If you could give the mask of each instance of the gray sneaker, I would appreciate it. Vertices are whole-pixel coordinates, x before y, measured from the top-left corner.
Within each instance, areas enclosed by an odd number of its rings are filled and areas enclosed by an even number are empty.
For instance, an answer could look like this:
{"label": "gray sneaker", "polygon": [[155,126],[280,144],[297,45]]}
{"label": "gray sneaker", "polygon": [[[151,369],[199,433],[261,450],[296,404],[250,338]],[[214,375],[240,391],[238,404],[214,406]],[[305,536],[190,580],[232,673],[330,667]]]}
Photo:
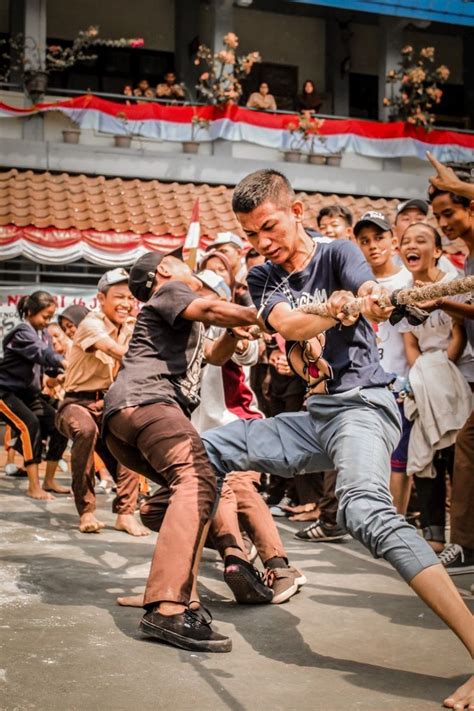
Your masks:
{"label": "gray sneaker", "polygon": [[301,587],[307,582],[306,578],[299,570],[292,566],[285,568],[275,568],[273,569],[267,568],[265,572],[265,577],[267,584],[273,591],[273,598],[271,601],[272,604],[280,604],[286,601],[298,592]]}
{"label": "gray sneaker", "polygon": [[470,573],[474,573],[474,551],[463,547],[458,544],[448,544],[438,557],[440,561],[450,576]]}

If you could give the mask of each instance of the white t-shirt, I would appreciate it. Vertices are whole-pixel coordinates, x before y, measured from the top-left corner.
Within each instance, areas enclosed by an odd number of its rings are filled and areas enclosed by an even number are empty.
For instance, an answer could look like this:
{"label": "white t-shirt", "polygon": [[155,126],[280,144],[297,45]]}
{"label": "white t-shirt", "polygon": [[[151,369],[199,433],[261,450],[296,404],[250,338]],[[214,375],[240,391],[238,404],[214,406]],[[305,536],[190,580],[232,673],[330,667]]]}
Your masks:
{"label": "white t-shirt", "polygon": [[[422,353],[441,350],[445,352],[448,348],[453,324],[453,320],[447,313],[440,309],[436,309],[423,324],[416,326],[410,326],[405,319],[400,324],[398,328],[399,332],[410,332],[414,334],[417,339],[419,348]],[[468,342],[462,354],[456,363],[459,369],[469,383],[474,382],[474,354],[472,348]],[[437,283],[449,283],[459,275],[448,273]],[[460,295],[449,298],[462,302],[466,301],[467,297],[464,295]]]}
{"label": "white t-shirt", "polygon": [[[401,377],[407,377],[409,368],[404,345],[403,336],[396,327],[391,325],[388,320],[375,325],[376,331],[376,338],[381,364],[385,371]],[[390,294],[394,291],[412,285],[412,278],[410,272],[403,265],[400,270],[395,274],[390,276],[377,279],[377,282],[386,288]]]}

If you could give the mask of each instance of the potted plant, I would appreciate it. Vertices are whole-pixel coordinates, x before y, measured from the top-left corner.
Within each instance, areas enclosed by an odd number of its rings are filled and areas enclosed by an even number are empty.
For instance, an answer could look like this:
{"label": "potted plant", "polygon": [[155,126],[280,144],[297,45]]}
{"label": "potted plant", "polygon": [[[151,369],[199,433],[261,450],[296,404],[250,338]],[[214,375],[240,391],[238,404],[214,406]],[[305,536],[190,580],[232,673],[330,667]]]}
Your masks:
{"label": "potted plant", "polygon": [[[69,126],[67,129],[62,130],[63,142],[69,144],[77,144],[79,143],[81,131],[79,127],[74,128]],[[73,122],[72,122],[75,127],[77,125]]]}
{"label": "potted plant", "polygon": [[126,115],[123,111],[119,111],[116,115],[120,122],[122,128],[121,132],[114,135],[114,146],[121,148],[130,148],[132,140],[133,132],[131,128],[130,124]]}
{"label": "potted plant", "polygon": [[402,120],[414,125],[424,127],[428,132],[432,128],[436,117],[431,111],[433,106],[440,103],[443,95],[439,85],[445,83],[449,77],[450,71],[444,64],[435,68],[435,47],[425,47],[420,50],[416,59],[413,47],[407,45],[401,51],[401,58],[398,69],[391,69],[385,81],[390,85],[390,97],[385,97],[383,102],[385,106],[390,108],[390,120]]}
{"label": "potted plant", "polygon": [[183,153],[192,154],[197,154],[199,147],[199,142],[196,140],[200,132],[203,131],[208,130],[210,124],[209,120],[200,117],[196,114],[194,114],[191,121],[191,141],[183,141]]}
{"label": "potted plant", "polygon": [[198,66],[202,64],[206,65],[206,69],[201,75],[196,86],[199,98],[209,104],[224,106],[230,103],[238,103],[243,91],[240,80],[249,74],[254,64],[262,61],[259,52],[252,52],[244,56],[237,57],[235,53],[239,43],[238,37],[232,32],[228,32],[223,39],[223,49],[215,54],[207,45],[200,45],[196,54],[195,65]]}
{"label": "potted plant", "polygon": [[335,167],[339,167],[341,164],[342,158],[342,154],[330,153],[332,154],[327,155],[326,159],[327,165]]}
{"label": "potted plant", "polygon": [[321,165],[326,163],[326,154],[319,152],[326,140],[319,132],[325,120],[312,117],[309,112],[303,112],[302,115],[298,116],[297,121],[291,121],[287,126],[291,136],[288,150],[284,152],[284,159],[288,162],[301,162],[303,156],[308,156],[308,161],[313,164]]}
{"label": "potted plant", "polygon": [[21,73],[24,89],[33,103],[37,103],[46,93],[49,73],[53,71],[63,71],[73,66],[78,62],[94,61],[98,56],[91,51],[97,46],[116,47],[141,47],[145,43],[142,38],[127,39],[123,38],[115,40],[106,39],[99,37],[99,28],[91,25],[88,29],[80,31],[70,47],[63,47],[59,45],[53,45],[47,46],[45,52],[34,39],[20,33],[8,39],[0,40],[0,44],[3,48],[2,59],[6,60],[6,69],[0,76],[0,81],[9,82],[11,73],[17,71]]}

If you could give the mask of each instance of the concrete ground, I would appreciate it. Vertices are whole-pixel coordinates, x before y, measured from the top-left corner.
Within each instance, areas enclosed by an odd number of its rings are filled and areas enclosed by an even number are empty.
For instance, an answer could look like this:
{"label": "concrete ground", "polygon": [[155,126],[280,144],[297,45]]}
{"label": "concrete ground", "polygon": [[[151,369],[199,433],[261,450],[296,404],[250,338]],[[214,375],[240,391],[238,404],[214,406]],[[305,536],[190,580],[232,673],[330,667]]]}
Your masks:
{"label": "concrete ground", "polygon": [[[0,589],[0,708],[4,711],[64,711],[205,710],[340,711],[351,709],[401,711],[427,711],[435,708],[470,672],[470,663],[463,647],[384,562],[372,560],[358,543],[316,544],[296,540],[292,534],[300,525],[284,522],[278,524],[292,562],[305,572],[309,583],[287,605],[244,608],[235,605],[222,578],[222,566],[213,552],[206,552],[201,574],[202,601],[211,609],[219,630],[233,637],[233,652],[219,655],[189,653],[143,639],[137,629],[141,611],[115,606],[115,595],[140,590],[144,584],[155,538],[136,539],[114,530],[109,496],[98,496],[107,529],[97,535],[82,535],[76,528],[77,518],[71,497],[59,497],[48,505],[24,497],[25,482],[0,475],[0,535],[2,554]],[[468,592],[474,577],[461,576],[457,581]],[[472,606],[473,596],[466,592],[466,601]]]}

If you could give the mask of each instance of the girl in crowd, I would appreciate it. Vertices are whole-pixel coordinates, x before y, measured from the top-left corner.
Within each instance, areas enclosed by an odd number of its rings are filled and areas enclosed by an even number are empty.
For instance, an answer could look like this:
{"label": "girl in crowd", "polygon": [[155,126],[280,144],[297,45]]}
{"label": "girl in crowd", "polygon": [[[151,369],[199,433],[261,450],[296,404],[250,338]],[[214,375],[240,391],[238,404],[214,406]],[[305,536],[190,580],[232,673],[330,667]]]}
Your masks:
{"label": "girl in crowd", "polygon": [[[451,369],[449,363],[455,363],[457,367],[468,383],[474,381],[474,360],[471,348],[466,343],[464,328],[443,311],[436,309],[435,303],[421,305],[427,310],[432,312],[427,320],[421,325],[411,326],[405,323],[400,329],[403,333],[408,363],[411,369],[423,354],[440,352],[445,354],[445,359],[437,365],[436,376],[441,381],[450,377]],[[416,476],[415,482],[421,513],[421,521],[424,537],[437,553],[444,548],[445,531],[446,473],[452,474],[452,448],[438,450],[434,457],[431,475]],[[437,263],[442,253],[442,246],[440,234],[428,223],[415,223],[408,227],[403,234],[400,245],[400,252],[404,265],[412,273],[413,283],[447,283],[456,276],[442,271]],[[449,418],[448,403],[441,419]],[[410,369],[410,381],[412,385],[413,375]],[[436,405],[434,401],[431,405],[436,412]],[[428,399],[432,398],[432,394],[428,392]],[[410,448],[408,462],[410,468]],[[461,377],[461,385],[465,384]],[[456,377],[458,372],[454,369]]]}
{"label": "girl in crowd", "polygon": [[308,111],[312,113],[316,113],[320,110],[322,103],[321,97],[317,91],[313,81],[309,80],[306,80],[303,85],[301,94],[296,98],[296,110],[302,112]]}
{"label": "girl in crowd", "polygon": [[[27,495],[36,499],[51,499],[55,497],[49,492],[64,493],[68,491],[54,481],[54,473],[66,447],[68,440],[59,434],[54,425],[55,411],[41,396],[44,374],[55,376],[65,367],[65,359],[55,352],[46,330],[54,315],[56,308],[52,295],[44,291],[37,291],[30,295],[22,297],[18,304],[18,312],[22,320],[3,340],[3,357],[0,361],[0,417],[18,435],[17,446],[21,446],[28,477],[28,486]],[[49,438],[49,444],[46,456],[46,473],[42,489],[39,480],[39,467],[42,457],[43,440]]]}
{"label": "girl in crowd", "polygon": [[58,318],[58,324],[67,337],[72,341],[78,326],[85,316],[89,313],[89,309],[87,307],[79,305],[72,305],[63,310],[63,311]]}

